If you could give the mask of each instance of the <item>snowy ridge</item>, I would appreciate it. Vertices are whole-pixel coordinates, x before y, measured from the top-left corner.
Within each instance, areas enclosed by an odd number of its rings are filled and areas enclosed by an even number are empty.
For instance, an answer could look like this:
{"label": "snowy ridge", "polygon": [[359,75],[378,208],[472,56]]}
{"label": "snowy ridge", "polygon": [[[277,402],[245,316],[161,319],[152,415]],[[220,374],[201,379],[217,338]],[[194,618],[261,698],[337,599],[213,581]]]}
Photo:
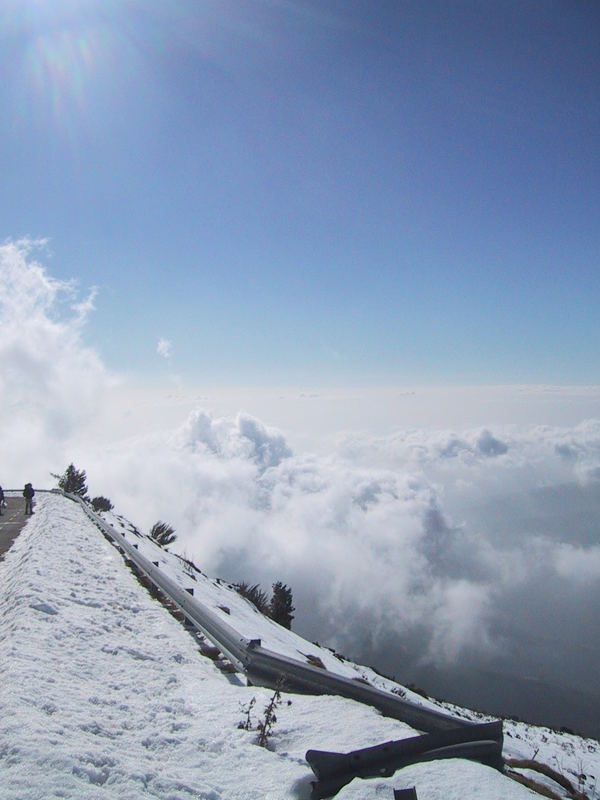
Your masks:
{"label": "snowy ridge", "polygon": [[[138,568],[177,605],[187,619],[218,647],[232,662],[250,678],[253,684],[274,688],[284,680],[288,690],[336,694],[372,705],[386,715],[404,721],[420,730],[432,732],[459,728],[472,723],[461,717],[453,716],[401,698],[398,694],[374,687],[364,678],[349,678],[334,669],[327,668],[319,656],[300,652],[303,660],[262,647],[262,639],[256,637],[251,639],[241,636],[237,630],[218,616],[211,608],[194,598],[195,587],[191,585],[184,589],[161,569],[160,561],[153,561],[141,553],[139,540],[132,544],[128,542],[123,532],[116,531],[77,496],[69,497],[79,503],[85,512],[117,545],[123,549]],[[196,570],[189,564],[188,583],[196,582]],[[219,606],[219,611],[230,616],[230,612]]]}
{"label": "snowy ridge", "polygon": [[[0,687],[0,799],[29,800],[36,798],[158,798],[162,800],[238,800],[249,798],[309,798],[312,775],[303,757],[310,747],[342,752],[416,734],[408,725],[381,716],[376,710],[341,697],[283,695],[269,751],[255,746],[255,732],[237,728],[253,697],[258,718],[273,692],[244,684],[237,675],[226,675],[199,652],[197,641],[134,579],[117,550],[97,530],[76,505],[57,495],[41,495],[35,513],[0,565],[0,654],[4,672]],[[139,546],[185,588],[192,579],[196,595],[248,638],[261,638],[269,648],[295,656],[310,654],[352,677],[360,676],[389,691],[404,688],[309,642],[263,617],[229,585],[196,572],[181,559],[160,549],[117,516],[109,515],[113,524],[131,532]],[[390,778],[353,781],[336,795],[342,800],[373,800],[393,796],[392,788],[416,787],[419,798],[527,798],[534,794],[493,769],[460,760],[409,766]],[[505,723],[506,755],[543,761],[561,772],[592,798],[599,798],[600,754],[597,742],[509,721]],[[473,719],[477,716],[462,709],[448,709]],[[435,709],[443,706],[421,700]]]}

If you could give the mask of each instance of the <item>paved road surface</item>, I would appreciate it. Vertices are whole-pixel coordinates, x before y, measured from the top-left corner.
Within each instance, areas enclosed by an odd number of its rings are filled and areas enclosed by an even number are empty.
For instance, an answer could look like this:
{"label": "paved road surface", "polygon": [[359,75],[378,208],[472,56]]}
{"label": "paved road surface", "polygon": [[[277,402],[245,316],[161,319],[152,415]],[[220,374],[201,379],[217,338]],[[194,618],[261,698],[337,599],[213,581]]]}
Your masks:
{"label": "paved road surface", "polygon": [[24,499],[20,497],[16,497],[6,496],[7,508],[2,509],[2,516],[0,516],[0,560],[4,558],[4,553],[8,550],[26,522],[28,521],[29,517],[24,516]]}

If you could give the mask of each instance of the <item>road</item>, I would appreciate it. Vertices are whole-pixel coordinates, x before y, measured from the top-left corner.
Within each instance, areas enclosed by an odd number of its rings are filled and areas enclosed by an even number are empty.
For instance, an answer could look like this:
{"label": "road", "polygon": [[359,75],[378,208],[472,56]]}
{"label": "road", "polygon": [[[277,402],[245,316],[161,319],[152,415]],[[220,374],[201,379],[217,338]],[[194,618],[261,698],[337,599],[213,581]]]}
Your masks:
{"label": "road", "polygon": [[6,551],[10,548],[14,540],[30,517],[24,515],[24,500],[19,497],[6,496],[7,508],[2,509],[2,516],[0,516],[0,560],[2,560]]}

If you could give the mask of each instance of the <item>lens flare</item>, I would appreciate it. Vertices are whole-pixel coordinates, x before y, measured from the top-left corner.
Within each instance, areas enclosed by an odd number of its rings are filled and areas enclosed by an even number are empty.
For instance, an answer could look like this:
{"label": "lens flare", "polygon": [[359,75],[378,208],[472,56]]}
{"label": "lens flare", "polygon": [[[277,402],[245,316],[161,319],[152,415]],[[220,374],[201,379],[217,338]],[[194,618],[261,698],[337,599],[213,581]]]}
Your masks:
{"label": "lens flare", "polygon": [[30,126],[50,132],[56,131],[70,139],[76,137],[82,124],[94,125],[106,119],[105,111],[114,95],[119,75],[132,73],[131,55],[133,48],[127,37],[126,26],[120,26],[116,7],[111,1],[101,6],[95,2],[75,3],[68,0],[59,0],[55,3],[43,3],[38,0],[28,0],[14,6],[7,28],[15,58],[12,65],[12,89],[17,119],[25,130]]}
{"label": "lens flare", "polygon": [[37,99],[46,99],[50,107],[55,121],[59,123],[75,110],[80,112],[84,109],[86,85],[92,76],[94,64],[93,49],[89,35],[62,31],[51,36],[39,35],[30,44],[26,57],[27,70]]}

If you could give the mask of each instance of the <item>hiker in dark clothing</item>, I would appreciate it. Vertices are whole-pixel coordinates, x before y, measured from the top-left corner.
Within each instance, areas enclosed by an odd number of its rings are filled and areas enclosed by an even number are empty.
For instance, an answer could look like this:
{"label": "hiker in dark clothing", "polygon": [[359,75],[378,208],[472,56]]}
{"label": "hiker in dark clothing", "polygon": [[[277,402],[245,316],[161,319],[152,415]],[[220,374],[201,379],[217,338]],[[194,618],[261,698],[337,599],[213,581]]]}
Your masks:
{"label": "hiker in dark clothing", "polygon": [[3,490],[1,486],[0,487],[0,517],[2,514],[2,509],[5,505],[5,498]]}
{"label": "hiker in dark clothing", "polygon": [[34,490],[31,483],[26,483],[23,492],[23,496],[25,499],[25,515],[29,514],[29,515],[33,514],[32,505],[32,500],[35,494]]}

